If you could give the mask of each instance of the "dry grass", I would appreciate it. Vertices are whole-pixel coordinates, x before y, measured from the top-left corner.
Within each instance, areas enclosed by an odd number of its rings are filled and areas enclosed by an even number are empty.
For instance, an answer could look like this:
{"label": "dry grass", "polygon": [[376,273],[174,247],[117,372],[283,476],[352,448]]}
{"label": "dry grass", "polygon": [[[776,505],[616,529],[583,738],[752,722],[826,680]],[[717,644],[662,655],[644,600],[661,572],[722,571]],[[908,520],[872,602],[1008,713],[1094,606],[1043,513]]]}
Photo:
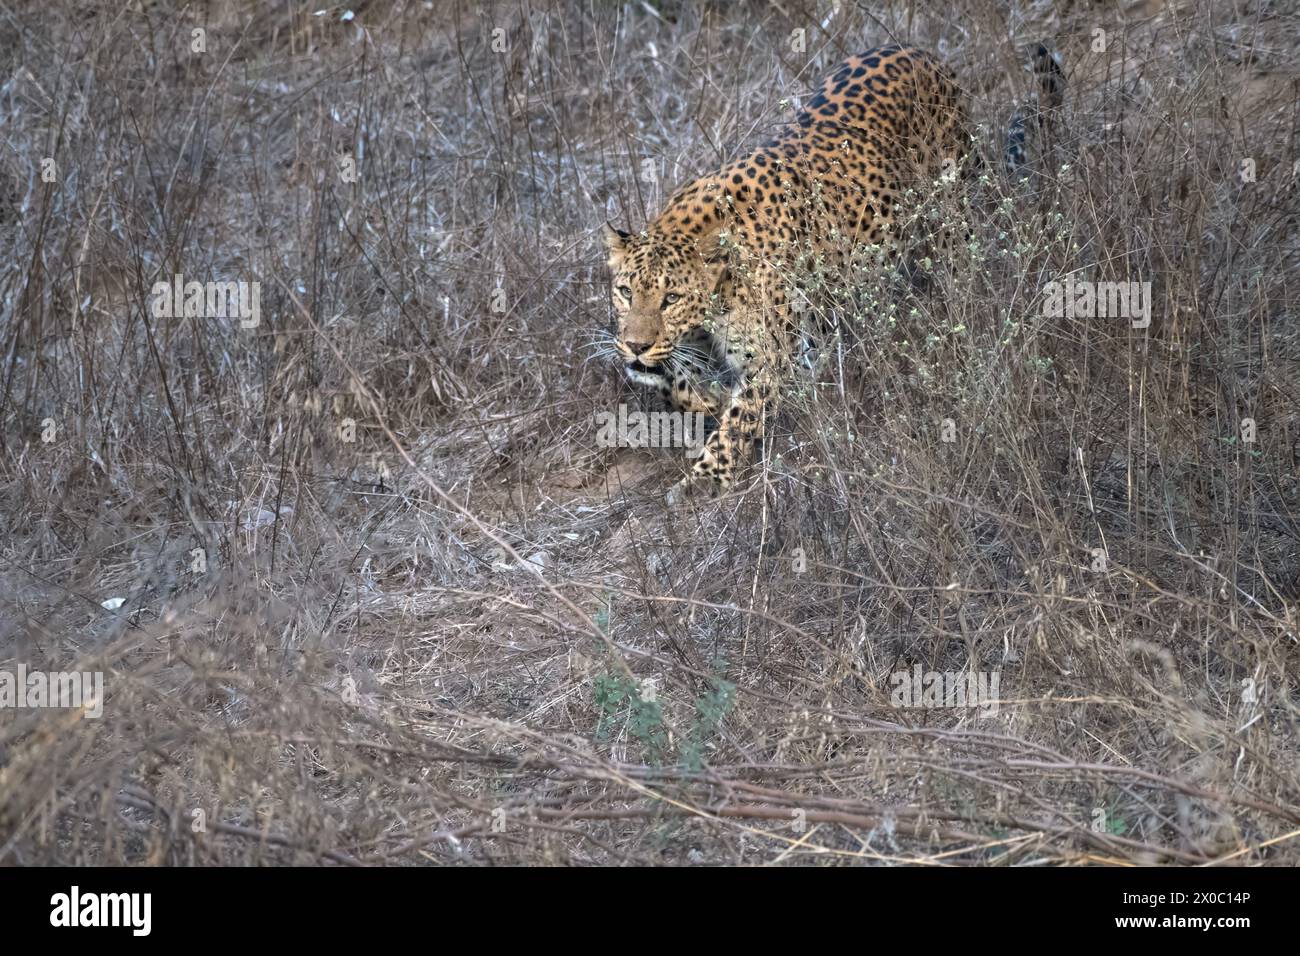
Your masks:
{"label": "dry grass", "polygon": [[[1297,22],[1280,2],[997,4],[729,4],[357,3],[352,21],[303,3],[49,3],[0,5],[0,285],[4,380],[0,398],[0,667],[105,672],[104,718],[67,710],[6,710],[0,725],[0,863],[849,863],[1299,863],[1300,370]],[[972,195],[973,249],[922,288],[865,276],[827,372],[788,403],[758,465],[733,494],[668,511],[662,495],[683,467],[674,452],[596,448],[594,413],[634,399],[609,365],[584,359],[609,312],[597,227],[607,216],[638,229],[672,187],[746,146],[839,56],[894,37],[941,50],[960,72],[991,145],[1030,85],[1026,53],[1042,37],[1058,47],[1071,82],[1050,150],[1027,185],[989,177]],[[1151,281],[1156,305],[1149,330],[1115,319],[1047,319],[1038,315],[1043,284],[1066,275]],[[152,283],[179,273],[187,279],[260,281],[262,324],[152,314]],[[999,713],[890,707],[891,675],[914,668],[999,674]],[[190,53],[193,28],[206,30],[207,53]]]}

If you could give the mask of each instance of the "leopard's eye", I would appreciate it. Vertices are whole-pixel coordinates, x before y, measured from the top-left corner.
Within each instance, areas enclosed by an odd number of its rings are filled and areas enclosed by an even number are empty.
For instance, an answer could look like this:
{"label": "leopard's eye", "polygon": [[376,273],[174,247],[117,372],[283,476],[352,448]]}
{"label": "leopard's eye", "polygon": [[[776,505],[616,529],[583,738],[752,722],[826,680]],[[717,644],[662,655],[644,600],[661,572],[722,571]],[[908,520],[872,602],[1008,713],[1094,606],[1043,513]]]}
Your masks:
{"label": "leopard's eye", "polygon": [[663,300],[665,307],[674,304],[680,300],[680,295],[675,293],[668,293]]}
{"label": "leopard's eye", "polygon": [[626,286],[617,286],[617,293],[625,299],[630,302],[632,298],[632,290]]}

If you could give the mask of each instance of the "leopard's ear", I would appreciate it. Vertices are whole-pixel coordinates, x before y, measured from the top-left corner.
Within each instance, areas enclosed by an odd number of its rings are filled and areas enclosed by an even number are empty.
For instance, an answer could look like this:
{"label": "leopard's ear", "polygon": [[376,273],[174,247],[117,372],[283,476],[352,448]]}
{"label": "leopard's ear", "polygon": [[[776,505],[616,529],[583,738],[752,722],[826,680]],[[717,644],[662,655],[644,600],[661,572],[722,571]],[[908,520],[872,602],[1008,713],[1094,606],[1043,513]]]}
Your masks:
{"label": "leopard's ear", "polygon": [[700,237],[696,246],[697,251],[705,265],[705,270],[712,273],[712,290],[716,292],[729,275],[729,238],[725,230],[719,224]]}
{"label": "leopard's ear", "polygon": [[713,264],[725,263],[727,258],[726,243],[726,234],[720,223],[700,237],[696,247],[699,254],[706,263]]}
{"label": "leopard's ear", "polygon": [[612,268],[616,268],[628,251],[628,242],[632,237],[631,233],[615,228],[607,220],[602,227],[602,234],[608,250],[609,258],[609,264]]}

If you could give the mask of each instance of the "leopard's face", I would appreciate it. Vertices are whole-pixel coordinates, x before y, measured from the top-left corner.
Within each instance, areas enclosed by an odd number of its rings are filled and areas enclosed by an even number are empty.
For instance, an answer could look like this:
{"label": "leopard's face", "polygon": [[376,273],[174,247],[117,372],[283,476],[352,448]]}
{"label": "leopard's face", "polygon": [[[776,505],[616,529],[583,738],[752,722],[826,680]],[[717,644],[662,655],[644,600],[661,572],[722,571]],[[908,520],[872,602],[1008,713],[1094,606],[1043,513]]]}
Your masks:
{"label": "leopard's face", "polygon": [[719,256],[706,254],[700,242],[632,235],[606,226],[605,237],[609,250],[609,264],[612,274],[611,297],[616,316],[615,347],[630,379],[641,384],[653,384],[671,353],[690,331],[699,328],[724,310],[717,295],[726,266]]}

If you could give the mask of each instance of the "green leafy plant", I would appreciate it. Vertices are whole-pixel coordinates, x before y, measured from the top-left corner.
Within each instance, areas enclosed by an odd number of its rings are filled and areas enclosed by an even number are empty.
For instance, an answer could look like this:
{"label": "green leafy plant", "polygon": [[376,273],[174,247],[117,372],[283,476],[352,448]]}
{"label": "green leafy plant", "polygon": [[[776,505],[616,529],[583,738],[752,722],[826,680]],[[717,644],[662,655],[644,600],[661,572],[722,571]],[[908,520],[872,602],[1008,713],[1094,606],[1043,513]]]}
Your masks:
{"label": "green leafy plant", "polygon": [[667,733],[661,706],[657,700],[645,699],[635,681],[624,675],[605,673],[597,676],[595,681],[594,700],[598,710],[596,739],[606,740],[615,725],[622,721],[631,737],[646,748],[652,760],[661,760],[667,746]]}
{"label": "green leafy plant", "polygon": [[710,678],[710,689],[695,703],[696,717],[679,751],[683,768],[692,771],[701,770],[703,763],[703,751],[706,740],[719,728],[723,720],[735,704],[735,684],[715,676]]}

